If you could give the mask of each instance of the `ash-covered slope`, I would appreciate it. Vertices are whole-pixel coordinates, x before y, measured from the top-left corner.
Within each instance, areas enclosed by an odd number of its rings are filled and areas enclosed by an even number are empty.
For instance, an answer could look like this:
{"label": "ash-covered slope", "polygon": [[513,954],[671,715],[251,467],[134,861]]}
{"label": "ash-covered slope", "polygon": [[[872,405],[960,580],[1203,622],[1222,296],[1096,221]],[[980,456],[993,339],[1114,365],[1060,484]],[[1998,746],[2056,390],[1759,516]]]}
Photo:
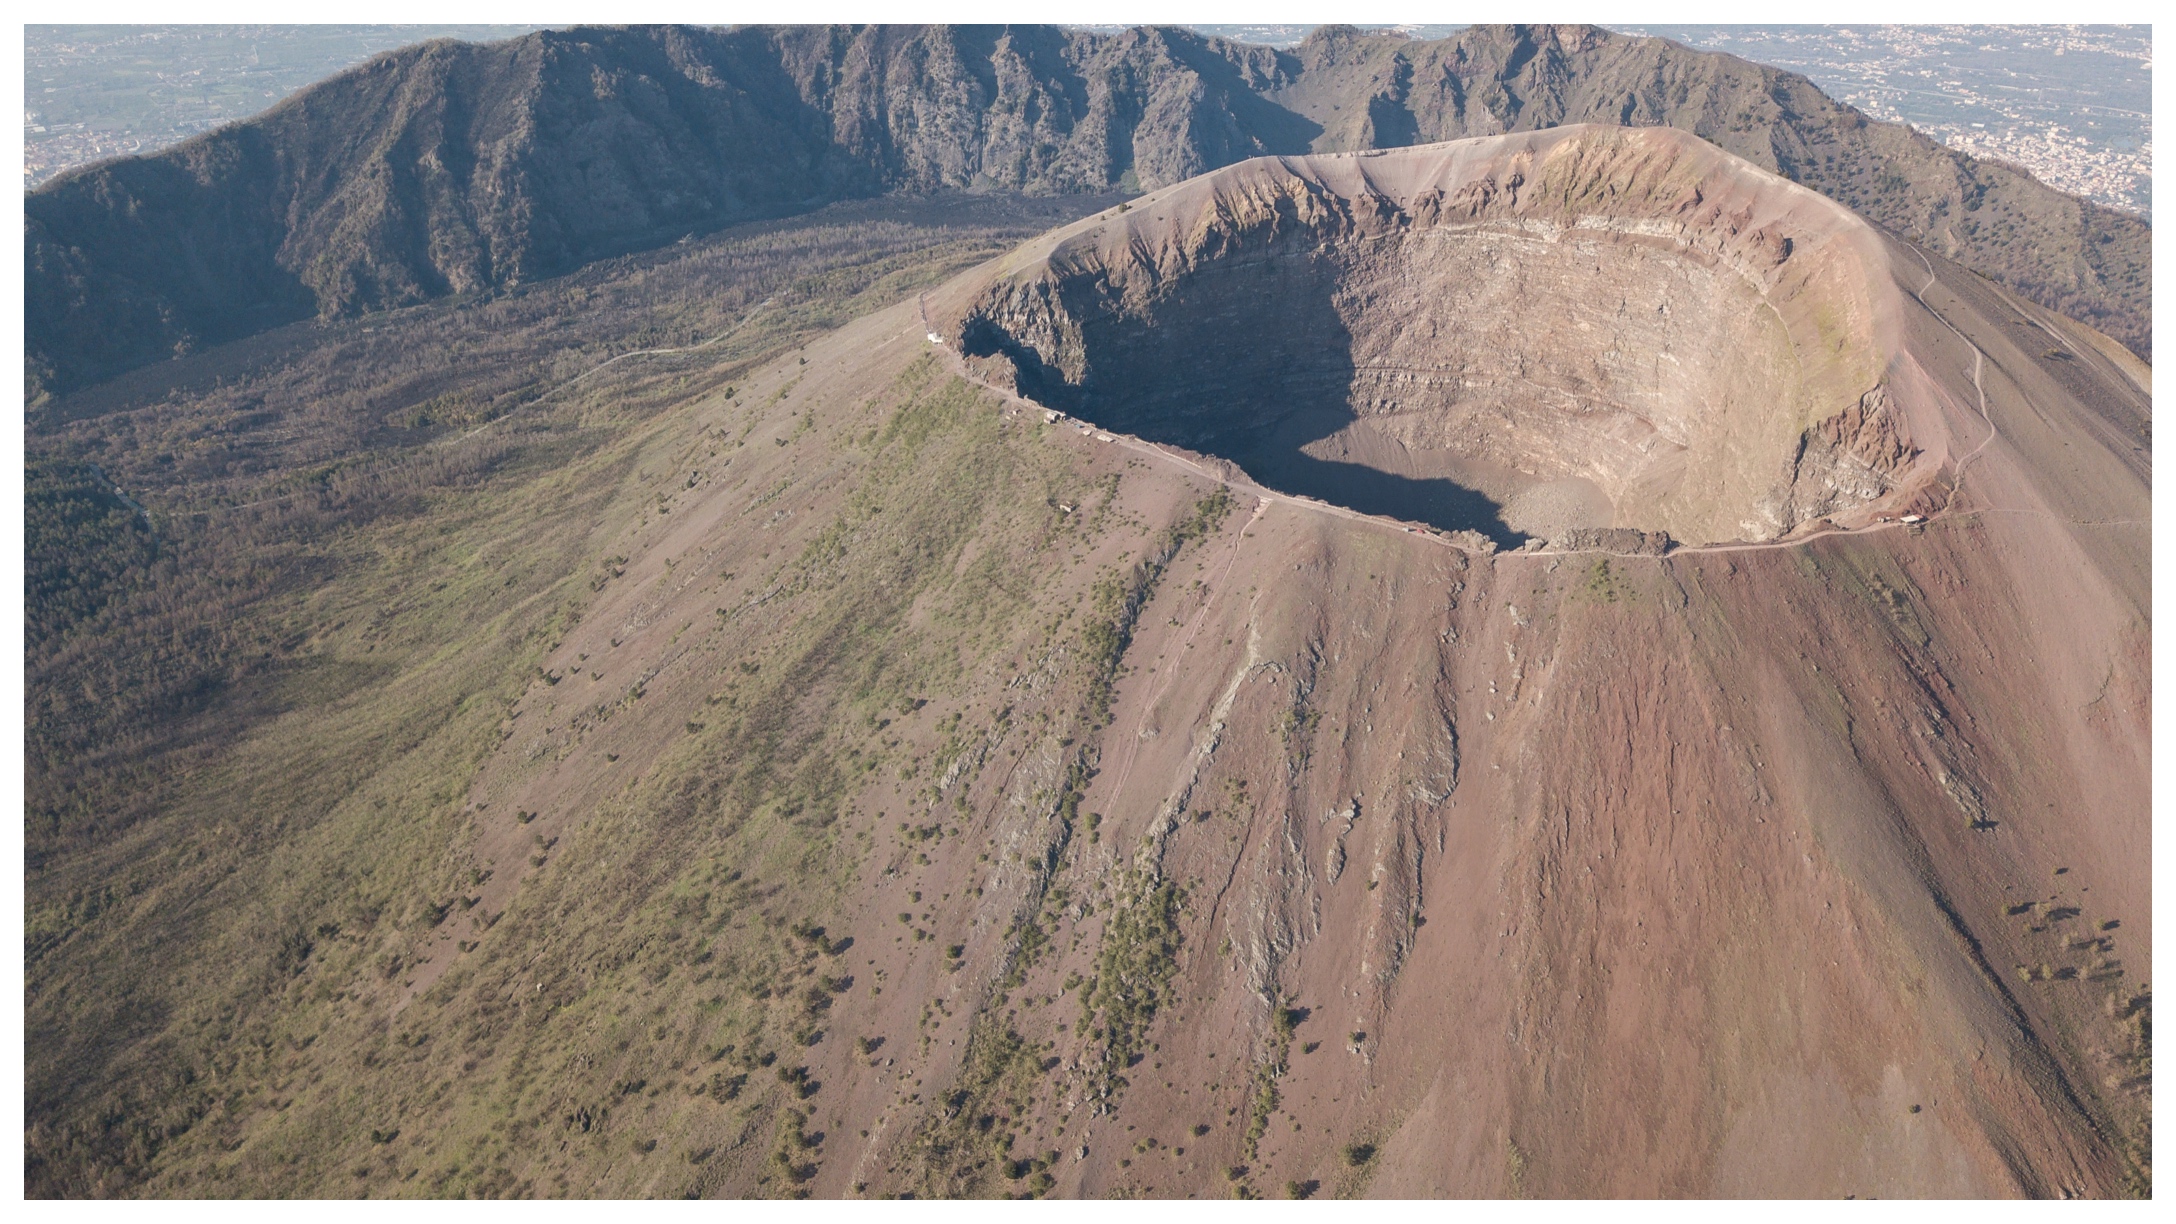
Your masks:
{"label": "ash-covered slope", "polygon": [[[2150,1192],[2148,372],[2116,344],[1682,139],[1580,131],[1220,177],[1158,198],[1252,202],[1333,276],[1326,319],[1402,310],[1351,335],[1448,343],[1532,303],[1531,329],[1565,339],[1615,309],[1584,277],[1599,265],[1629,304],[1659,291],[1710,335],[1657,395],[1586,346],[1611,446],[1633,418],[1743,439],[1688,452],[1678,489],[1749,507],[1797,437],[1859,450],[1874,417],[1917,452],[1829,530],[1629,556],[1563,544],[1502,552],[1265,489],[1204,461],[1064,420],[978,383],[990,365],[925,337],[1065,254],[1106,272],[1135,251],[1110,319],[1266,251],[1235,227],[1217,260],[1151,202],[1033,245],[902,304],[756,366],[658,376],[610,450],[495,497],[505,517],[389,601],[322,593],[313,666],[358,674],[307,771],[275,722],[188,796],[207,853],[268,844],[201,897],[84,872],[27,1008],[36,1039],[75,1053],[35,1065],[27,1172],[47,1193],[767,1195],[2113,1195]],[[1440,184],[1536,290],[1442,313],[1436,271],[1482,266],[1460,242],[1368,269],[1351,252],[1437,241],[1387,205]],[[381,664],[403,606],[450,580],[467,584],[476,648]],[[551,440],[612,427],[611,375],[491,429]],[[401,716],[409,678],[453,654],[506,668],[428,720]],[[283,792],[339,769],[321,804],[270,827],[234,797]],[[1509,368],[1475,380],[1489,411],[1565,410]],[[1731,361],[1765,343],[1780,428],[1739,395]],[[126,1044],[57,1020],[103,1000],[137,1026]],[[389,567],[440,532],[429,522],[370,551]],[[101,1098],[74,1079],[94,1063],[118,1086]],[[1780,317],[1767,340],[1724,307]],[[1378,165],[1380,210],[1351,208]],[[1421,379],[1428,413],[1461,402]],[[1695,459],[1743,476],[1703,485]]]}
{"label": "ash-covered slope", "polygon": [[1328,27],[1289,53],[1157,28],[1103,36],[1048,27],[581,27],[487,45],[434,42],[387,55],[299,94],[262,115],[149,156],[118,159],[57,178],[26,198],[26,337],[31,398],[310,316],[338,316],[513,285],[741,221],[889,191],[1011,190],[1042,194],[1161,186],[1258,154],[1388,147],[1582,122],[1676,126],[1835,197],[1885,225],[2146,352],[2150,339],[2150,232],[2144,222],[2062,195],[2007,166],[1977,161],[1827,99],[1806,79],[1724,56],[1582,26],[1491,26],[1428,43]]}
{"label": "ash-covered slope", "polygon": [[[1628,301],[1660,291],[1722,335],[1625,361],[1693,366],[1675,392],[1612,407],[1605,442],[1643,413],[1698,425],[1748,349],[1732,313],[1779,315],[1769,385],[1732,443],[1689,447],[1672,491],[1742,508],[1815,439],[1908,457],[1837,519],[1854,529],[1634,558],[1562,547],[1494,554],[1204,475],[1182,456],[985,398],[1003,436],[1078,464],[1092,496],[1057,487],[1003,521],[1084,527],[1070,558],[963,545],[947,572],[1031,596],[1049,636],[971,648],[963,675],[865,721],[876,744],[929,735],[927,768],[882,772],[840,807],[841,843],[865,848],[825,926],[856,941],[836,962],[879,989],[827,993],[820,1044],[801,1050],[827,1139],[766,1172],[713,1170],[702,1184],[849,1193],[1268,1194],[2116,1194],[2145,1186],[2148,868],[2146,372],[2115,344],[1874,232],[1826,202],[1676,135],[1577,130],[1376,157],[1233,169],[1044,239],[928,298],[938,320],[1042,279],[1039,270],[1136,269],[1106,282],[1111,319],[1184,299],[1155,292],[1283,257],[1240,214],[1291,237],[1300,264],[1347,268],[1340,245],[1435,241],[1395,225],[1392,205],[1446,186],[1437,227],[1508,234],[1498,262],[1530,284],[1599,264]],[[517,735],[474,795],[583,837],[587,789],[705,715],[727,655],[766,659],[761,629],[818,606],[898,499],[832,514],[794,500],[761,513],[807,515],[814,583],[749,586],[723,655],[678,635],[720,601],[698,579],[654,586],[668,557],[744,574],[746,499],[795,469],[758,453],[731,493],[675,509],[670,542],[629,545],[631,584],[558,650],[552,669],[632,649],[649,696],[630,722],[558,739],[548,766]],[[920,307],[873,319],[791,364],[763,376],[843,436],[908,420],[863,391],[895,368],[935,386]],[[1489,310],[1441,313],[1433,285],[1390,271],[1349,301],[1417,313],[1384,336],[1502,334]],[[1568,345],[1593,286],[1492,301],[1559,309],[1520,321]],[[1253,326],[1241,284],[1159,325]],[[1166,384],[1114,429],[1221,403]],[[538,684],[522,718],[565,727],[570,697]],[[1251,296],[1309,301],[1297,271]],[[1258,340],[1290,355],[1296,348],[1265,308]],[[930,628],[974,622],[925,595]],[[1366,180],[1381,208],[1338,208]]]}

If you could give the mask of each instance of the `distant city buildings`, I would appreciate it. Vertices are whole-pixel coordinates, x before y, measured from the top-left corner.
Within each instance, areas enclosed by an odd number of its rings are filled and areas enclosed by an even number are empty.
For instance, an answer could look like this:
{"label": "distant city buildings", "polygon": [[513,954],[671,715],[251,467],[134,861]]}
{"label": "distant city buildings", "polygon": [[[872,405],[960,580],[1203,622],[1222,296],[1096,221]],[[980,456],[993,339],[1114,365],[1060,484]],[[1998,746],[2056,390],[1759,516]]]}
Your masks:
{"label": "distant city buildings", "polygon": [[1992,128],[1976,124],[1964,129],[1953,125],[1916,125],[1929,136],[1953,148],[1979,156],[2018,164],[2055,189],[2141,214],[2151,210],[2151,141],[2132,153],[2103,148],[2059,125],[2035,130],[2029,125]]}
{"label": "distant city buildings", "polygon": [[2151,208],[2151,34],[2144,26],[1949,26],[1664,26],[1625,28],[1804,74],[1833,97],[1884,121],[1905,123],[1959,151],[2018,164],[2052,187],[2114,207],[2145,214]]}
{"label": "distant city buildings", "polygon": [[384,51],[435,37],[505,38],[534,26],[238,26],[85,26],[25,25],[24,30],[25,101],[24,183],[30,189],[68,168],[118,156],[155,151],[221,125],[259,113],[287,95]]}
{"label": "distant city buildings", "polygon": [[180,141],[225,120],[172,125],[150,132],[97,130],[84,123],[47,126],[37,123],[33,114],[26,123],[24,174],[27,189],[68,168],[113,157],[158,150]]}

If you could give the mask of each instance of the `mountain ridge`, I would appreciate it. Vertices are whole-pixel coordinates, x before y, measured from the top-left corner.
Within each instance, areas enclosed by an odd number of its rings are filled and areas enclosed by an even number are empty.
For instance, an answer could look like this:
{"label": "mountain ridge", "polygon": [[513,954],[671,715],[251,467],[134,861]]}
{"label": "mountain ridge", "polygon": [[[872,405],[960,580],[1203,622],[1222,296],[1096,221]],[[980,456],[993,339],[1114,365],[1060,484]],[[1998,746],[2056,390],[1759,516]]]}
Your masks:
{"label": "mountain ridge", "polygon": [[1587,27],[1480,27],[1432,43],[1327,26],[1290,51],[1247,45],[1163,27],[1104,36],[1045,27],[580,27],[491,44],[428,43],[376,58],[249,119],[160,152],[71,171],[26,197],[27,392],[36,401],[154,361],[314,315],[332,317],[510,286],[732,223],[872,194],[958,189],[1061,193],[1161,186],[1250,156],[1398,146],[1580,122],[1678,126],[1808,186],[2146,354],[2150,353],[2150,230],[2144,222],[2052,191],[2013,167],[1975,160],[1830,100],[1805,78],[1721,55]]}

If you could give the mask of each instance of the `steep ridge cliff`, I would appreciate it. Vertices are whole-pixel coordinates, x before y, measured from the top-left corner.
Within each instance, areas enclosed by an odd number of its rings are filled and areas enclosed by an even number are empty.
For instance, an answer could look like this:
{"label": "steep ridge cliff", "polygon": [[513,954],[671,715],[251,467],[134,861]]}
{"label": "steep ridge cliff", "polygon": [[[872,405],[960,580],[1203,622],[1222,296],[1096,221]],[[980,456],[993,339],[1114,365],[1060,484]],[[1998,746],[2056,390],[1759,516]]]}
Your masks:
{"label": "steep ridge cliff", "polygon": [[1581,122],[1678,126],[1823,192],[2046,305],[2090,322],[2143,354],[2150,334],[2149,232],[2144,222],[2056,193],[2010,167],[1977,161],[1831,101],[1801,77],[1652,39],[1620,37],[1591,27],[1477,27],[1446,41],[1418,42],[1330,27],[1288,52],[1161,28],[1104,36],[1045,27],[801,27],[552,30],[489,46],[436,42],[389,54],[301,93],[262,115],[149,156],[118,159],[60,177],[26,198],[26,329],[30,396],[65,392],[130,368],[311,316],[336,316],[513,285],[735,222],[888,191],[985,190],[1067,192],[1162,186],[1253,155],[1393,146]]}

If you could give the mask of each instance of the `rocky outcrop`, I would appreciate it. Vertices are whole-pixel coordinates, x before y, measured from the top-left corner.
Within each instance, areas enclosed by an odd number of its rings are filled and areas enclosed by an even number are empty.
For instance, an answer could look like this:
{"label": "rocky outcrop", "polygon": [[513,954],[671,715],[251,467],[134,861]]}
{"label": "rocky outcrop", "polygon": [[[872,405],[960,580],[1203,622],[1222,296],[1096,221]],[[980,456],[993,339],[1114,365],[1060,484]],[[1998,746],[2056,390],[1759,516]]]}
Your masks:
{"label": "rocky outcrop", "polygon": [[1866,505],[1888,494],[1919,452],[1908,436],[1885,386],[1876,386],[1843,411],[1815,423],[1804,432],[1790,464],[1789,500],[1781,515],[1787,527]]}
{"label": "rocky outcrop", "polygon": [[1549,547],[1561,551],[1598,551],[1637,556],[1663,556],[1669,551],[1672,541],[1666,533],[1641,531],[1628,528],[1584,528],[1572,530],[1550,540]]}

